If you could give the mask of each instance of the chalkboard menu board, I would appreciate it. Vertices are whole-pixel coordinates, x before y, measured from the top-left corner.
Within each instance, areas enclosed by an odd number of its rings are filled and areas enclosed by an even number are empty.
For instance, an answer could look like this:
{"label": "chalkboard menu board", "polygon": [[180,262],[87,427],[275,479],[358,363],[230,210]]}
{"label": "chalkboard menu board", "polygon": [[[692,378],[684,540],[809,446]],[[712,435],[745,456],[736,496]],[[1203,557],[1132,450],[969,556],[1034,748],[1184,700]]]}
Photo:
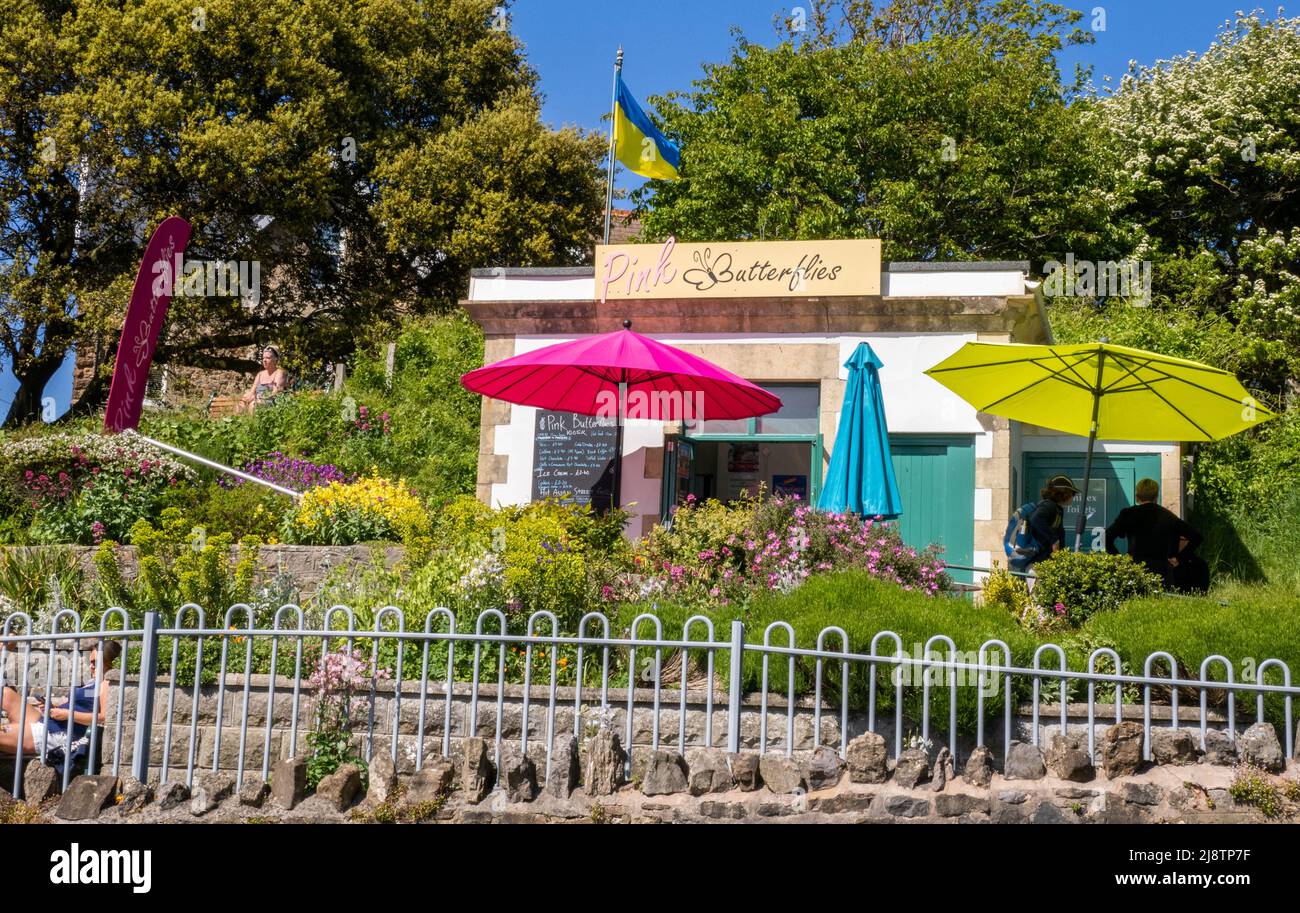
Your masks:
{"label": "chalkboard menu board", "polygon": [[613,474],[617,429],[614,421],[566,412],[541,410],[537,416],[534,439],[534,462],[532,496],[534,500],[566,497],[577,505],[590,504],[595,511],[604,513],[612,504]]}

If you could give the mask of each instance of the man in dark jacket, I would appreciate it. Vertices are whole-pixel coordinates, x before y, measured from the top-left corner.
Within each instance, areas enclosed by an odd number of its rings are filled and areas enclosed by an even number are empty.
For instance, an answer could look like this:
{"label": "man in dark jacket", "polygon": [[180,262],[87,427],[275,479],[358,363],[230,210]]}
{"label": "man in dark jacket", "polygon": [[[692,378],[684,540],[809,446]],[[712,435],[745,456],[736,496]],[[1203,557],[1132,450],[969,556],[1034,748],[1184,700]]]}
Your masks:
{"label": "man in dark jacket", "polygon": [[1181,578],[1180,563],[1201,560],[1193,554],[1204,537],[1182,519],[1156,502],[1159,492],[1158,483],[1151,479],[1141,479],[1135,487],[1136,504],[1120,511],[1114,522],[1106,529],[1106,549],[1109,554],[1118,554],[1116,540],[1123,537],[1128,543],[1128,553],[1133,559],[1161,577],[1168,588],[1178,588]]}

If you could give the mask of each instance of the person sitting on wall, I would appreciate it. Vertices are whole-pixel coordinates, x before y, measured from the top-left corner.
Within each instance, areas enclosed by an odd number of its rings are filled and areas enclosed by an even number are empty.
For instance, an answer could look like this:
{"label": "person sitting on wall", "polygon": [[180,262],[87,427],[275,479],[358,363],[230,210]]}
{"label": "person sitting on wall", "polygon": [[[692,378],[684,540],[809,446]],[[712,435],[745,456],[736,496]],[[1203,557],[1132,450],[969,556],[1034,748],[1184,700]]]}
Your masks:
{"label": "person sitting on wall", "polygon": [[1079,490],[1068,476],[1058,475],[1051,478],[1040,492],[1040,500],[1028,520],[1028,526],[1038,550],[1026,556],[1024,563],[1026,569],[1065,547],[1064,510],[1072,501]]}
{"label": "person sitting on wall", "polygon": [[1184,520],[1158,503],[1159,487],[1155,479],[1143,478],[1135,486],[1136,504],[1123,509],[1106,531],[1106,551],[1117,555],[1116,539],[1127,539],[1129,554],[1134,560],[1161,577],[1167,589],[1189,589],[1203,592],[1208,589],[1208,568],[1194,551],[1203,541],[1203,536]]}
{"label": "person sitting on wall", "polygon": [[280,358],[279,350],[274,346],[267,346],[262,352],[262,368],[257,375],[251,388],[243,395],[241,402],[243,410],[251,415],[259,405],[265,405],[286,388],[286,374],[283,368],[279,366]]}
{"label": "person sitting on wall", "polygon": [[15,689],[6,686],[3,690],[2,705],[6,720],[0,727],[0,753],[17,755],[20,737],[24,755],[39,758],[43,745],[46,752],[64,758],[74,758],[86,750],[89,744],[88,729],[91,723],[101,726],[105,723],[110,688],[101,683],[99,687],[98,712],[94,709],[96,682],[103,683],[107,669],[111,668],[121,652],[121,642],[108,640],[100,642],[103,652],[103,669],[97,669],[99,649],[89,651],[88,660],[90,673],[88,682],[74,689],[71,709],[66,701],[53,707],[46,706],[35,698],[30,697],[25,714],[25,731],[19,731],[19,724],[24,718],[21,696]]}

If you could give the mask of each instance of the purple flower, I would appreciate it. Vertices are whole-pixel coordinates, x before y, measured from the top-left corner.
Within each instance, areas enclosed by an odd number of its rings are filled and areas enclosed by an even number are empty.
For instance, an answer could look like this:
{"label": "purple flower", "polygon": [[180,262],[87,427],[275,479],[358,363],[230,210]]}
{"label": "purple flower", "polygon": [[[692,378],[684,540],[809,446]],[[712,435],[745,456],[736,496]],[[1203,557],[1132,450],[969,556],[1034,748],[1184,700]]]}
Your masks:
{"label": "purple flower", "polygon": [[[244,464],[243,471],[258,478],[296,490],[326,486],[336,481],[343,483],[354,481],[354,477],[343,472],[332,464],[316,464],[304,459],[286,457],[278,451],[261,460],[250,461]],[[243,484],[243,480],[232,480],[223,478],[220,483],[223,487],[230,488]]]}

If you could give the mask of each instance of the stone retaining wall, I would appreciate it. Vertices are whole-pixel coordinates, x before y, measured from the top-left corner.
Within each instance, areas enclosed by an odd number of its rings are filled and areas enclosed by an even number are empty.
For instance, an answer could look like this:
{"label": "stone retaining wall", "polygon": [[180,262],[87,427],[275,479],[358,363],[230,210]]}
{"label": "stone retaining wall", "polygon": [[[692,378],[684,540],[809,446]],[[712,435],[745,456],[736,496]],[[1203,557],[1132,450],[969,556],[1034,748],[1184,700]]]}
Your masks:
{"label": "stone retaining wall", "polygon": [[[319,822],[416,820],[475,823],[681,823],[785,821],[803,823],[1095,823],[1250,822],[1264,820],[1262,808],[1234,801],[1230,790],[1237,773],[1227,756],[1169,755],[1162,764],[1144,765],[1136,759],[1141,727],[1125,722],[1105,732],[1102,770],[1081,769],[1054,743],[1046,754],[1017,742],[1002,774],[992,770],[986,750],[975,751],[958,778],[944,749],[932,757],[910,751],[896,762],[886,761],[884,740],[869,734],[851,742],[845,760],[824,747],[805,759],[701,749],[682,755],[670,750],[654,751],[630,785],[621,783],[621,755],[617,734],[604,729],[581,744],[569,738],[548,767],[511,751],[496,766],[487,740],[468,738],[456,763],[436,758],[415,775],[402,776],[382,754],[369,766],[369,792],[362,790],[359,771],[348,764],[321,782],[314,795],[304,796],[305,761],[300,758],[277,762],[268,785],[254,772],[240,780],[226,771],[198,773],[192,789],[180,781],[144,783],[111,775],[78,777],[55,806],[52,771],[34,764],[27,771],[27,789],[53,821],[120,821]],[[1293,821],[1300,815],[1300,764],[1284,762],[1271,773],[1258,774],[1278,798],[1272,818]],[[1267,763],[1267,757],[1249,755],[1278,741],[1271,727],[1261,724],[1241,735],[1243,760]],[[1163,739],[1165,750],[1192,737]]]}
{"label": "stone retaining wall", "polygon": [[[228,674],[220,718],[222,722],[218,769],[237,770],[241,722],[246,712],[245,766],[261,766],[265,751],[269,675],[252,675],[246,710],[243,676]],[[402,774],[414,770],[418,747],[420,697],[417,685],[405,682],[399,699],[390,682],[379,686],[375,697],[373,736],[377,751],[392,744],[394,715],[397,719],[397,766]],[[677,747],[681,726],[681,691],[660,691],[657,741],[655,737],[655,691],[636,688],[633,697],[632,757],[635,768],[652,747]],[[467,736],[495,739],[497,730],[497,686],[480,683],[475,724],[471,732],[473,688],[459,681],[452,690],[450,749],[453,757]],[[726,693],[714,693],[711,733],[705,691],[688,690],[684,730],[686,748],[726,748],[728,718]],[[811,697],[795,700],[792,753],[803,757],[820,745],[840,745],[841,722],[838,708],[824,702],[820,716],[821,740],[814,740],[814,707]],[[564,733],[583,735],[599,723],[600,690],[584,687],[578,726],[574,726],[576,689],[559,686],[552,730],[558,740]],[[196,732],[196,766],[210,769],[217,749],[217,686],[200,688]],[[293,685],[278,677],[272,713],[270,763],[293,754],[291,727]],[[175,691],[169,766],[184,768],[188,759],[193,688],[178,686]],[[424,758],[441,755],[447,711],[440,684],[432,683],[424,707]],[[549,686],[531,687],[528,724],[530,751],[544,754],[548,720]],[[524,687],[506,684],[501,695],[501,739],[518,743],[522,733]],[[768,695],[767,751],[785,752],[789,704],[783,695]],[[758,749],[762,730],[761,695],[744,697],[739,740],[743,749]],[[154,705],[151,765],[161,765],[168,709],[166,677],[160,677]],[[610,689],[608,726],[627,739],[627,689]],[[297,750],[301,753],[314,716],[315,698],[304,688],[299,699]],[[129,763],[138,688],[128,680],[125,702],[126,730],[124,762]],[[1059,729],[1059,707],[1045,704],[1040,710],[1040,736],[1044,742]],[[1024,706],[1013,719],[1013,739],[1032,741],[1032,707]],[[1086,705],[1067,705],[1068,733],[1086,738]],[[876,729],[893,749],[894,721],[892,714],[877,713]],[[1002,718],[986,722],[986,743],[1000,750],[1003,742]],[[868,714],[855,711],[848,716],[849,739],[867,732]],[[1170,707],[1152,707],[1153,725],[1170,725]],[[975,747],[974,738],[964,735],[956,741],[960,757],[967,757]],[[1199,725],[1199,718],[1186,707],[1180,709],[1180,724]],[[936,726],[930,736],[936,747],[947,744],[947,733]],[[368,714],[355,728],[358,747],[369,728]],[[1100,716],[1094,724],[1098,740],[1104,732],[1109,718]],[[1142,719],[1141,706],[1126,707],[1126,719]],[[904,720],[905,733],[919,732],[919,724]],[[115,725],[116,695],[110,705],[110,730]],[[1211,715],[1211,725],[1222,725],[1221,718]]]}

